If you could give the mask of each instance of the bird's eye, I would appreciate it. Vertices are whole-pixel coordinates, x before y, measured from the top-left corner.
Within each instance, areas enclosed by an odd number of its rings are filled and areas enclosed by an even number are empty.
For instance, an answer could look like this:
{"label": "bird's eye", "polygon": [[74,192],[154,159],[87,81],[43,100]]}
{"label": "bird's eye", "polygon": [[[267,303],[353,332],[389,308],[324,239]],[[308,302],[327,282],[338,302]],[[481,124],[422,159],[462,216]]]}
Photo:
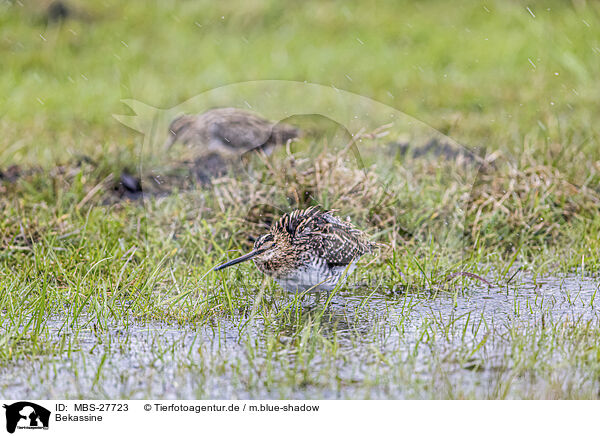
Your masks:
{"label": "bird's eye", "polygon": [[263,245],[267,242],[269,242],[273,240],[274,239],[272,235],[270,234],[268,234],[263,236],[258,239],[257,240],[255,244],[255,248],[257,248]]}

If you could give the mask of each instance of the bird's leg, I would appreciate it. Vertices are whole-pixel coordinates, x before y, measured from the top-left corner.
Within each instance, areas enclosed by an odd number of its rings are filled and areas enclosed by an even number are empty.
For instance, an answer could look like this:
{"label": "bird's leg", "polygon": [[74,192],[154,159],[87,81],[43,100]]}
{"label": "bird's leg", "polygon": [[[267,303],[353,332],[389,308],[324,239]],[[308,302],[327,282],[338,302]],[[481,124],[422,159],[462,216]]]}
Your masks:
{"label": "bird's leg", "polygon": [[279,309],[277,301],[275,299],[271,299],[272,303],[275,308],[275,312],[278,313],[279,313]]}

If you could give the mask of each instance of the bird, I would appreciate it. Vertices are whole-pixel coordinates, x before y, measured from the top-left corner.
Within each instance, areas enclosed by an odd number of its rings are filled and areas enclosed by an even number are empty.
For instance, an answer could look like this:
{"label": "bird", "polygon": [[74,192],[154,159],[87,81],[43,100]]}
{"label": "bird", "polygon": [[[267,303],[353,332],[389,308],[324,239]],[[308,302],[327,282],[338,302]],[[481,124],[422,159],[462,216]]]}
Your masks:
{"label": "bird", "polygon": [[303,210],[297,210],[285,214],[271,226],[270,231],[256,239],[253,250],[246,254],[215,267],[214,272],[251,259],[261,272],[270,276],[287,292],[295,293],[331,291],[341,281],[354,271],[357,261],[364,255],[372,252],[376,246],[365,233],[355,227],[348,221],[343,221],[331,211],[325,211],[316,205]]}
{"label": "bird", "polygon": [[185,114],[174,119],[169,126],[169,136],[165,144],[165,149],[170,149],[174,143],[180,142],[186,145],[204,146],[207,152],[216,152],[224,156],[235,157],[251,150],[259,149],[269,155],[276,145],[284,144],[289,140],[299,136],[300,130],[293,126],[283,123],[275,123],[248,111],[235,108],[216,108],[197,115]]}

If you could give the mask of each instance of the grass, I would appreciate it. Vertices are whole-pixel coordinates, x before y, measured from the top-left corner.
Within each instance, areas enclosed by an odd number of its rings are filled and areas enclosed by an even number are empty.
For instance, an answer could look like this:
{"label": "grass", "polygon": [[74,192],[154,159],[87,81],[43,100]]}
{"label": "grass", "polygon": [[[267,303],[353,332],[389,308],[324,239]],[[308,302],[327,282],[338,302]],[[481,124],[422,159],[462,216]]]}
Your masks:
{"label": "grass", "polygon": [[[61,23],[47,23],[40,5],[0,2],[0,46],[5,68],[0,71],[0,309],[0,391],[3,397],[84,397],[395,398],[598,398],[598,320],[595,314],[599,256],[600,150],[596,125],[600,44],[598,6],[556,1],[534,7],[517,2],[466,3],[454,8],[442,2],[367,5],[332,2],[289,5],[266,2],[217,4],[180,2],[76,4],[74,16]],[[236,82],[261,79],[303,80],[343,89],[378,100],[479,151],[491,164],[482,166],[434,156],[414,157],[400,153],[394,137],[363,134],[360,151],[366,167],[356,166],[343,131],[328,121],[304,116],[308,134],[289,150],[281,149],[269,159],[252,158],[250,174],[232,171],[208,187],[176,188],[169,196],[153,196],[144,201],[122,201],[114,190],[123,171],[134,172],[148,156],[139,154],[142,136],[116,122],[111,115],[128,112],[119,100],[130,97],[168,109],[206,90]],[[219,273],[207,272],[220,261],[250,247],[253,238],[285,210],[316,204],[338,209],[382,245],[377,256],[365,258],[348,287],[338,289],[327,309],[321,304],[311,311],[305,301],[284,294],[249,263]],[[177,153],[162,168],[165,178],[182,166]],[[490,289],[467,275],[451,276],[460,271],[481,275],[494,284]]]}

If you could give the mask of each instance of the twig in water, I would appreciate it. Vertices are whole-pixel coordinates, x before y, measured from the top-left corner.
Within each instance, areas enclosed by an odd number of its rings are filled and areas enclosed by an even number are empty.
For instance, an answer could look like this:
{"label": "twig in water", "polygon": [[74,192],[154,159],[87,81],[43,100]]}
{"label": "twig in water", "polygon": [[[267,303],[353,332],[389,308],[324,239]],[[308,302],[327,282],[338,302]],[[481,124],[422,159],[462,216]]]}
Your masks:
{"label": "twig in water", "polygon": [[446,280],[449,281],[458,276],[466,276],[472,278],[477,279],[483,282],[489,286],[491,287],[492,285],[490,282],[483,278],[475,274],[463,271],[458,271],[460,272],[455,272],[450,274],[447,278]]}

